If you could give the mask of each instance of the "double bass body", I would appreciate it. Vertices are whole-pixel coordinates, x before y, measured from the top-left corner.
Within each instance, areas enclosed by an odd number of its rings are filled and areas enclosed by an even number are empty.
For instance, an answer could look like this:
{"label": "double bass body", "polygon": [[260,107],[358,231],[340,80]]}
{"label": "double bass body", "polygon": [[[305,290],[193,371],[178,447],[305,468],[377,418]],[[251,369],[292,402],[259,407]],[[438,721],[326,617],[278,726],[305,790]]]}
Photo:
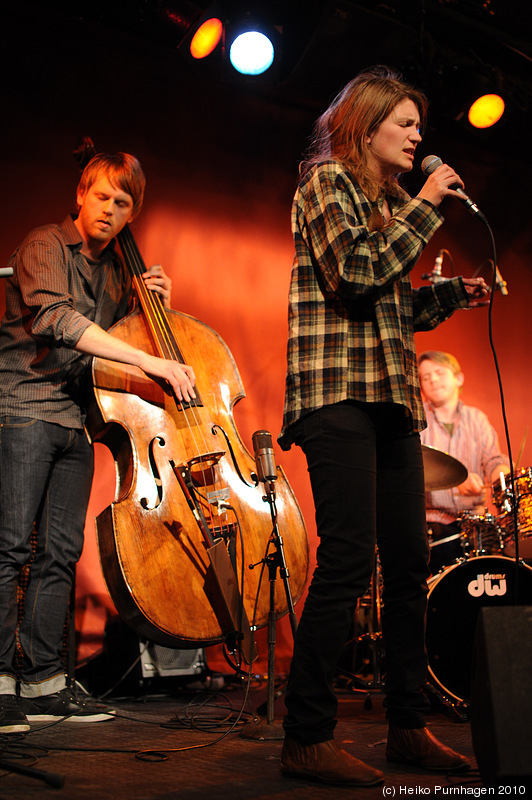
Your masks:
{"label": "double bass body", "polygon": [[[244,396],[243,386],[231,353],[216,332],[200,321],[182,313],[166,311],[167,322],[179,346],[183,361],[194,366],[199,402],[194,408],[183,408],[162,386],[146,377],[140,369],[96,358],[92,366],[96,404],[87,424],[94,440],[106,444],[113,452],[117,474],[116,500],[97,517],[97,534],[104,577],[118,612],[137,632],[162,645],[172,647],[192,647],[222,642],[232,626],[220,597],[220,590],[208,556],[208,546],[197,513],[215,540],[225,539],[249,621],[259,629],[267,623],[269,608],[268,571],[247,568],[265,557],[272,529],[269,504],[263,501],[263,488],[252,483],[254,461],[237,432],[232,413],[234,405]],[[283,538],[292,595],[295,601],[302,595],[308,572],[308,542],[301,510],[280,467],[275,491],[279,530]],[[110,329],[114,336],[135,342],[138,347],[154,353],[152,331],[141,309],[137,309]],[[288,610],[282,581],[276,581],[275,614],[280,617]],[[176,470],[185,476],[191,491],[176,475]]]}

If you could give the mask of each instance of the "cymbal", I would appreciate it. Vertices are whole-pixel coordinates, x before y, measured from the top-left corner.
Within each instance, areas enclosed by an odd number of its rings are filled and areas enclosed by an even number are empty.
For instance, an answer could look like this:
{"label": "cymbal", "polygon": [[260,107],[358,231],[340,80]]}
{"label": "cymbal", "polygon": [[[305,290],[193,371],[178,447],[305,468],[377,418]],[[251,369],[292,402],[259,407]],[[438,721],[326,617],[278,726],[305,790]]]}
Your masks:
{"label": "cymbal", "polygon": [[442,451],[427,445],[422,445],[422,451],[425,474],[425,487],[426,491],[432,491],[452,488],[462,483],[467,478],[468,472],[467,468],[457,459]]}

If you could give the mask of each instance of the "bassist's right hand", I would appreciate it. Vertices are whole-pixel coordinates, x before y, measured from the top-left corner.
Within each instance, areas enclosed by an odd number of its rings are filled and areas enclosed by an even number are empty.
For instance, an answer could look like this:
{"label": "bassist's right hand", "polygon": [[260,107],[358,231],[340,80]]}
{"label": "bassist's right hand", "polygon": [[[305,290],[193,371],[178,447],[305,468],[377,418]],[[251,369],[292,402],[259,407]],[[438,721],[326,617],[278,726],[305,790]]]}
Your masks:
{"label": "bassist's right hand", "polygon": [[163,379],[170,385],[177,399],[181,401],[189,402],[197,397],[194,389],[195,377],[194,371],[191,366],[178,362],[157,357],[144,353],[140,361],[139,365],[148,377]]}

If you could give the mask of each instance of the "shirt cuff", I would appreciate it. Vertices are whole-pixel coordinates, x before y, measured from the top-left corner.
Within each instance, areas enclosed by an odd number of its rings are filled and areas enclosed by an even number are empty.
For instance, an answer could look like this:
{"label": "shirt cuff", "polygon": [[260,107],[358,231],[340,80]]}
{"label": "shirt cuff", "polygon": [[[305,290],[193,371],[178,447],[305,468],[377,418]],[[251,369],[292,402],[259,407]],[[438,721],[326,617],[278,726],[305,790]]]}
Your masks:
{"label": "shirt cuff", "polygon": [[66,328],[64,329],[62,339],[65,346],[72,349],[75,348],[79,340],[87,328],[94,324],[93,322],[77,312],[74,312]]}
{"label": "shirt cuff", "polygon": [[433,285],[435,295],[440,306],[445,309],[467,308],[469,304],[469,298],[461,277],[456,277]]}

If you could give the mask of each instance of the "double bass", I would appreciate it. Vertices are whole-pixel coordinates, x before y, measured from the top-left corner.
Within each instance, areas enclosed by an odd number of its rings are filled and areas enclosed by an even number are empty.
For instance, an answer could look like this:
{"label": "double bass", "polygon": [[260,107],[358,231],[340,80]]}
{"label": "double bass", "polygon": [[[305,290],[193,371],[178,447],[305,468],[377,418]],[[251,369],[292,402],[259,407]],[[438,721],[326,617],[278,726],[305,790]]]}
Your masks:
{"label": "double bass", "polygon": [[[115,500],[96,518],[97,537],[103,573],[112,599],[121,617],[139,634],[163,646],[181,648],[205,646],[225,641],[236,632],[234,604],[238,601],[244,632],[267,625],[271,602],[269,582],[263,570],[249,567],[265,561],[272,541],[272,514],[254,472],[255,461],[237,431],[232,408],[246,395],[236,364],[226,344],[212,328],[192,316],[163,308],[159,294],[147,290],[141,276],[146,268],[128,225],[117,236],[139,300],[137,307],[110,329],[109,333],[147,352],[194,366],[196,399],[187,403],[178,401],[167,385],[147,377],[139,368],[95,357],[92,367],[94,401],[86,422],[93,441],[104,443],[113,453],[117,479]],[[284,541],[287,573],[294,602],[301,596],[307,579],[309,552],[305,526],[300,507],[281,467],[277,465],[276,496],[276,521]],[[275,618],[282,617],[289,609],[286,588],[279,583],[275,588]]]}

